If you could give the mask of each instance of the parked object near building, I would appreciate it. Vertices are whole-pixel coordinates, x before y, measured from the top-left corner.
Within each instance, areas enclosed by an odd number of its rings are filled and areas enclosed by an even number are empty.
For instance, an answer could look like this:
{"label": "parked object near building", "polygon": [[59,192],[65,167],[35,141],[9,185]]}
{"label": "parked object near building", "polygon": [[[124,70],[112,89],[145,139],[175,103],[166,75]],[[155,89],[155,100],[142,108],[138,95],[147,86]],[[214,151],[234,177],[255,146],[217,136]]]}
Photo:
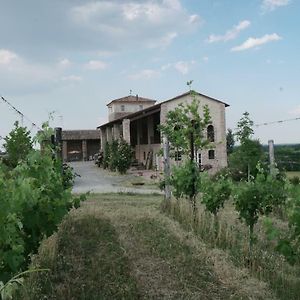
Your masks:
{"label": "parked object near building", "polygon": [[[146,98],[130,96],[114,100],[107,105],[109,110],[109,122],[96,128],[100,129],[101,144],[101,148],[104,152],[105,143],[110,142],[114,139],[123,139],[133,147],[136,160],[147,168],[154,168],[158,170],[163,170],[163,161],[160,155],[162,144],[162,138],[159,129],[159,125],[164,123],[168,112],[175,109],[181,103],[186,104],[191,103],[193,99],[190,92],[188,92],[157,104],[154,103],[157,101]],[[207,104],[212,120],[212,124],[207,127],[207,137],[214,145],[213,149],[203,150],[196,155],[199,166],[211,165],[211,172],[215,172],[227,165],[226,136],[225,113],[225,108],[229,105],[224,102],[196,92],[195,95],[196,99],[200,101],[200,108]],[[179,152],[171,161],[171,164],[178,163],[183,159]],[[199,114],[204,113],[199,108]],[[125,100],[130,98],[130,101]]]}
{"label": "parked object near building", "polygon": [[100,135],[99,130],[62,130],[62,149],[63,161],[67,162],[68,161],[84,161],[92,159],[97,152],[98,154],[100,147]]}

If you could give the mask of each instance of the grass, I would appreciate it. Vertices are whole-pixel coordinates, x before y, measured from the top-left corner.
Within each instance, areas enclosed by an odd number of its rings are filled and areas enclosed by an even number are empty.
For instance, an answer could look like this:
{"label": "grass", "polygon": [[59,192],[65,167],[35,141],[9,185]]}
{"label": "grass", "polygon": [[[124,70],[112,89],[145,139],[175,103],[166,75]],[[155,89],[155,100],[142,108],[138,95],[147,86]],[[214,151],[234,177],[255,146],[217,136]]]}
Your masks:
{"label": "grass", "polygon": [[41,267],[48,267],[52,270],[50,274],[36,275],[32,275],[26,286],[26,292],[22,295],[22,299],[96,299],[139,299],[135,278],[131,277],[129,263],[119,242],[118,237],[114,228],[106,218],[82,214],[73,214],[66,219],[61,226],[56,236],[52,242],[52,251],[46,253],[45,250],[49,248],[49,243],[41,251],[36,263]]}
{"label": "grass", "polygon": [[[214,218],[210,213],[206,212],[202,205],[198,205],[198,213],[196,219],[196,224],[192,223],[193,217],[190,205],[185,199],[180,202],[173,201],[167,213],[180,222],[183,227],[187,230],[191,230],[209,245],[221,249],[229,254],[232,261],[236,266],[247,268],[257,278],[268,282],[270,286],[280,299],[300,299],[300,266],[291,266],[286,262],[284,258],[277,253],[275,253],[271,242],[267,240],[262,220],[256,225],[255,230],[257,240],[250,255],[249,250],[249,232],[247,227],[239,221],[232,204],[229,202],[219,214],[218,219],[219,226],[216,234],[215,222]],[[287,225],[280,220],[275,219],[276,225],[283,230],[287,230]]]}
{"label": "grass", "polygon": [[32,274],[25,282],[25,286],[22,295],[19,299],[90,299],[276,299],[266,282],[253,277],[247,268],[235,265],[227,252],[203,240],[200,236],[190,225],[176,221],[161,211],[162,195],[101,194],[92,194],[80,209],[73,211],[61,225],[57,233],[50,238],[44,241],[37,256],[34,260],[34,266],[50,268],[49,274]]}

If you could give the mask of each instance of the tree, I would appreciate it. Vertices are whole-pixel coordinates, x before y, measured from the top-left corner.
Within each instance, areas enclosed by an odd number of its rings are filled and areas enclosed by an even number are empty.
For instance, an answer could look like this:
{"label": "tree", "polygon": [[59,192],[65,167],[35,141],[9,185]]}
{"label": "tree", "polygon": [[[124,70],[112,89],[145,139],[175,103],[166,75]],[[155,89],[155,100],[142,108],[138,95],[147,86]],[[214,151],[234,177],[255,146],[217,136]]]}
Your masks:
{"label": "tree", "polygon": [[240,143],[243,144],[243,143],[251,138],[251,136],[254,132],[252,126],[253,128],[254,122],[250,119],[250,115],[248,112],[244,112],[242,117],[237,124],[237,130],[235,134],[235,135]]}
{"label": "tree", "polygon": [[7,153],[7,157],[6,161],[8,166],[12,168],[15,168],[22,159],[23,161],[32,149],[32,140],[30,135],[30,131],[28,131],[26,127],[19,126],[19,123],[16,121],[14,124],[15,127],[9,134],[5,139],[4,148]]}
{"label": "tree", "polygon": [[[202,106],[203,116],[199,115],[200,107],[200,101],[196,99],[196,93],[191,90],[190,93],[192,97],[192,102],[189,104],[181,104],[173,110],[167,113],[166,120],[164,124],[160,126],[161,133],[168,138],[168,140],[171,144],[172,148],[177,151],[179,150],[184,154],[189,155],[190,161],[189,165],[188,163],[181,167],[187,169],[183,173],[189,174],[183,178],[180,175],[180,186],[187,186],[191,189],[188,194],[195,214],[196,210],[196,205],[195,198],[199,190],[197,187],[197,181],[199,170],[195,161],[195,153],[203,148],[212,147],[213,145],[207,137],[207,126],[211,124],[211,119],[209,109],[207,105]],[[174,181],[178,176],[173,177],[173,183],[178,186]],[[179,170],[176,170],[176,174],[180,174]],[[186,179],[186,183],[182,182]]]}
{"label": "tree", "polygon": [[259,141],[260,140],[252,140],[251,137],[254,132],[252,127],[254,123],[250,118],[249,113],[245,112],[240,120],[237,125],[237,130],[235,135],[240,143],[240,146],[235,148],[229,158],[229,166],[230,172],[234,180],[239,180],[247,178],[249,179],[251,175],[256,177],[257,171],[256,167],[258,163],[264,159],[264,153],[263,148]]}
{"label": "tree", "polygon": [[232,133],[232,129],[228,129],[227,132],[226,138],[227,146],[227,154],[231,154],[233,151],[235,143],[233,131]]}
{"label": "tree", "polygon": [[249,245],[250,253],[255,239],[254,236],[254,227],[260,216],[267,215],[272,212],[275,207],[285,203],[288,195],[288,190],[284,182],[275,178],[269,174],[258,164],[257,168],[258,172],[256,178],[251,177],[249,181],[240,184],[236,189],[234,198],[235,200],[235,207],[239,214],[240,219],[244,221],[249,228]]}

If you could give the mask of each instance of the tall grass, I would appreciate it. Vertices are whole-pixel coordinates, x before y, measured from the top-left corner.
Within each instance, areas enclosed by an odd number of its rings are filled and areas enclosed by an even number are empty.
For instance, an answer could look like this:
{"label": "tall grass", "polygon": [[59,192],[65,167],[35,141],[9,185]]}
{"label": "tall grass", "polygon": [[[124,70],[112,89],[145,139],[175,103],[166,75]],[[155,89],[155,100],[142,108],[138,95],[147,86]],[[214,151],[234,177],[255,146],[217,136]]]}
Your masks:
{"label": "tall grass", "polygon": [[[249,232],[248,227],[241,223],[236,212],[234,210],[232,203],[227,203],[224,208],[219,214],[216,221],[214,216],[205,210],[201,203],[197,205],[197,213],[195,221],[192,208],[188,200],[183,199],[179,201],[172,200],[171,205],[166,208],[167,213],[175,219],[187,230],[191,230],[208,244],[212,247],[220,248],[229,253],[232,260],[237,266],[248,268],[253,275],[261,280],[268,282],[270,286],[280,299],[300,299],[300,265],[291,266],[287,263],[284,258],[274,251],[271,243],[267,238],[264,232],[262,222],[258,222],[255,229],[256,237],[256,241],[250,253],[249,248]],[[279,226],[287,226],[279,221]]]}

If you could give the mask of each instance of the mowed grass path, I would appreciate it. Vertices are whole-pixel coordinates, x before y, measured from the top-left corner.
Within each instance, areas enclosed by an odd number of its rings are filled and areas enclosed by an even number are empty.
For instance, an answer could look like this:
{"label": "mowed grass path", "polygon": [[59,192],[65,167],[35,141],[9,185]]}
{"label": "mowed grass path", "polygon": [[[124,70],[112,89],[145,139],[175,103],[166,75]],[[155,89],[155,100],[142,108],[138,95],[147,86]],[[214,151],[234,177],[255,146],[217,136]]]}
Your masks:
{"label": "mowed grass path", "polygon": [[44,242],[34,263],[36,267],[51,268],[51,272],[40,274],[33,274],[26,283],[21,298],[26,299],[275,299],[264,283],[252,278],[245,270],[240,270],[232,265],[226,255],[219,250],[207,248],[205,244],[190,232],[185,231],[179,224],[161,212],[160,205],[162,200],[162,196],[144,195],[130,195],[110,194],[108,195],[90,195],[89,200],[84,203],[81,208],[72,212],[64,221],[55,235]]}

